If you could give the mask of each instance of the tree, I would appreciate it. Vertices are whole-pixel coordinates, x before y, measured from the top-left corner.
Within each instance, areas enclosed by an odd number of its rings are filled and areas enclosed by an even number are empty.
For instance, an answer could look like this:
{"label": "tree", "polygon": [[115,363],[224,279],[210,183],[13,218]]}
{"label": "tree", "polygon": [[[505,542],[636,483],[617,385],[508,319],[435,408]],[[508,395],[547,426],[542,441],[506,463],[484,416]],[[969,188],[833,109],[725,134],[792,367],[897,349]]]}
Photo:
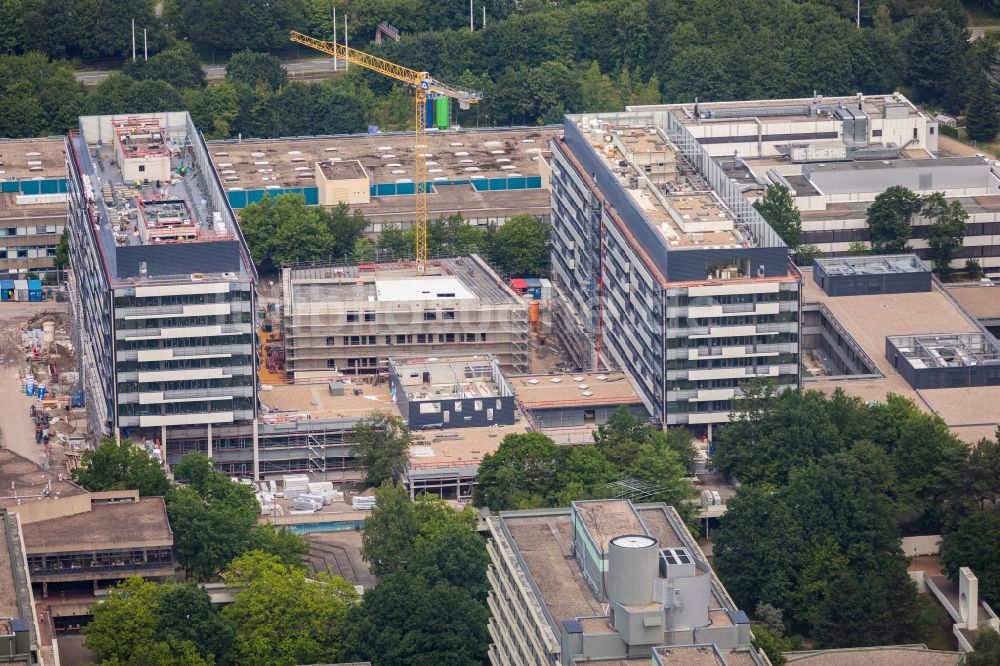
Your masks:
{"label": "tree", "polygon": [[201,454],[189,454],[173,469],[177,480],[189,482],[188,486],[171,488],[167,496],[167,510],[174,536],[175,553],[188,576],[198,580],[211,579],[234,558],[250,548],[260,509],[251,487],[233,482],[227,477],[211,468],[211,461]]}
{"label": "tree", "polygon": [[982,278],[984,273],[978,260],[971,258],[965,260],[965,271],[968,277],[973,280],[978,280]]}
{"label": "tree", "polygon": [[487,506],[494,512],[517,508],[527,508],[544,505],[546,496],[554,487],[558,453],[555,443],[549,438],[539,433],[507,434],[494,453],[485,455],[477,471],[476,484],[473,493],[473,503],[477,506]]}
{"label": "tree", "polygon": [[84,629],[86,645],[103,663],[141,666],[199,666],[231,664],[232,628],[219,614],[206,591],[194,583],[179,584],[172,582],[157,584],[133,577],[110,589],[102,604],[95,605],[91,621]]}
{"label": "tree", "polygon": [[764,197],[753,203],[754,207],[770,225],[789,248],[795,248],[799,245],[801,234],[801,217],[788,188],[780,184],[772,184],[767,187]]}
{"label": "tree", "polygon": [[923,217],[932,221],[926,230],[925,237],[936,272],[943,279],[951,273],[951,263],[957,254],[962,251],[966,225],[969,215],[958,200],[947,201],[941,192],[925,196],[922,211]]}
{"label": "tree", "polygon": [[402,473],[405,462],[406,452],[411,443],[411,434],[404,421],[398,417],[378,412],[361,420],[355,428],[355,442],[353,451],[358,461],[366,470],[365,484],[374,487],[398,479]]}
{"label": "tree", "polygon": [[925,8],[916,14],[913,25],[905,42],[905,47],[908,63],[908,78],[920,100],[942,105],[954,112],[962,107],[961,70],[955,67],[961,62],[965,47],[964,40],[960,30],[949,18],[944,10],[936,8]]}
{"label": "tree", "polygon": [[256,526],[252,531],[249,548],[267,553],[276,557],[287,567],[304,567],[303,557],[308,553],[309,549],[308,543],[300,536],[284,526],[278,527],[270,523]]}
{"label": "tree", "polygon": [[913,215],[921,211],[922,199],[910,190],[902,186],[892,186],[877,196],[867,211],[867,222],[869,229],[871,246],[874,253],[897,253],[904,252],[912,234],[911,220]]}
{"label": "tree", "polygon": [[475,531],[456,525],[452,525],[432,538],[418,538],[409,561],[408,572],[412,575],[422,577],[430,586],[442,582],[463,589],[473,598],[484,604],[490,587],[485,574],[490,562],[483,539]]}
{"label": "tree", "polygon": [[869,249],[865,242],[861,240],[854,240],[849,245],[847,256],[863,256],[869,254]]}
{"label": "tree", "polygon": [[989,143],[993,141],[1000,130],[1000,115],[997,108],[997,99],[989,82],[984,75],[978,75],[972,88],[966,112],[966,131],[969,138],[980,142]]}
{"label": "tree", "polygon": [[172,25],[180,37],[189,39],[196,47],[207,50],[234,52],[244,49],[263,50],[285,47],[289,30],[300,30],[306,27],[305,11],[301,0],[276,0],[263,5],[253,0],[173,0],[165,4],[164,17],[168,24]]}
{"label": "tree", "polygon": [[414,515],[418,526],[418,537],[425,539],[433,539],[453,528],[475,532],[479,518],[478,512],[471,505],[467,505],[461,510],[454,509],[444,500],[432,495],[425,494],[417,496],[413,504]]}
{"label": "tree", "polygon": [[794,248],[794,257],[796,265],[801,266],[811,266],[815,259],[822,255],[822,252],[818,246],[814,244],[801,244]]}
{"label": "tree", "polygon": [[86,451],[82,457],[80,466],[71,473],[75,481],[88,490],[95,492],[111,490],[138,490],[141,496],[165,496],[171,486],[161,465],[144,450],[128,439],[117,441],[111,437],[105,437],[96,449]]}
{"label": "tree", "polygon": [[477,666],[486,661],[486,649],[490,641],[486,626],[490,612],[466,591],[442,581],[431,585],[421,577],[397,572],[387,577],[374,588],[366,592],[361,603],[350,612],[344,638],[343,658],[347,660],[368,660],[375,666],[388,666],[397,664],[467,666]]}
{"label": "tree", "polygon": [[167,82],[176,88],[200,88],[206,86],[206,76],[197,55],[188,43],[178,42],[172,46],[154,55],[147,60],[127,61],[123,70],[124,74],[136,80],[158,80]]}
{"label": "tree", "polygon": [[944,535],[942,554],[946,572],[952,580],[956,580],[960,567],[969,567],[979,579],[979,591],[984,601],[994,607],[1000,600],[1000,509],[992,508],[984,511],[978,511],[961,520],[954,532]]}
{"label": "tree", "polygon": [[69,252],[69,226],[65,226],[59,243],[56,249],[53,264],[55,268],[62,270],[68,268],[70,263]]}
{"label": "tree", "polygon": [[788,662],[782,653],[791,651],[793,647],[792,641],[781,634],[772,629],[767,624],[757,624],[752,627],[753,639],[753,646],[759,651],[763,651],[768,657],[772,666],[783,666]]}
{"label": "tree", "polygon": [[269,137],[307,136],[330,134],[345,134],[362,132],[366,129],[365,110],[352,95],[324,83],[312,84],[294,82],[286,85],[272,95],[264,96],[255,110],[253,126],[249,130],[258,136]]}
{"label": "tree", "polygon": [[550,258],[550,251],[548,243],[551,227],[535,216],[524,214],[517,214],[487,234],[485,255],[500,273],[511,276],[544,276],[548,274]]}
{"label": "tree", "polygon": [[965,662],[966,666],[994,666],[1000,662],[1000,635],[996,630],[989,627],[982,627],[977,633],[972,645],[974,651],[966,654]]}
{"label": "tree", "polygon": [[583,108],[590,112],[596,113],[601,112],[620,111],[623,106],[621,97],[615,83],[607,75],[602,74],[599,63],[595,59],[580,79]]}
{"label": "tree", "polygon": [[224,617],[234,624],[237,662],[240,666],[292,666],[298,664],[339,662],[348,610],[357,603],[357,595],[352,584],[342,578],[321,573],[307,575],[301,567],[288,567],[277,558],[258,551],[251,551],[234,560],[222,578],[235,591],[234,601],[223,610]]}
{"label": "tree", "polygon": [[404,568],[419,530],[413,506],[404,487],[386,480],[375,494],[376,503],[370,514],[366,519],[362,537],[361,557],[368,563],[373,575],[382,576],[399,571]]}
{"label": "tree", "polygon": [[233,55],[226,67],[226,80],[233,82],[241,82],[255,88],[263,85],[271,91],[275,91],[287,84],[288,80],[287,72],[278,58],[267,53],[259,53],[246,50]]}

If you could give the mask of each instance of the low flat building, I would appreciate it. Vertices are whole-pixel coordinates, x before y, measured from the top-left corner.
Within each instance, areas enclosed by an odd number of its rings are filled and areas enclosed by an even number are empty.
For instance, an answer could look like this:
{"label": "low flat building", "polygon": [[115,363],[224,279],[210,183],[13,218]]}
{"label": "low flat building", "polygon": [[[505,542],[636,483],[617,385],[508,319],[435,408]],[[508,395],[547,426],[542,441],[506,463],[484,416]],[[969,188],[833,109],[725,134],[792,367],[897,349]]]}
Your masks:
{"label": "low flat building", "polygon": [[516,435],[528,432],[523,424],[468,427],[449,430],[427,430],[413,433],[413,441],[407,452],[407,458],[403,473],[403,480],[409,491],[411,498],[421,494],[432,494],[448,500],[470,501],[479,466],[485,456],[494,453],[507,435]]}
{"label": "low flat building", "polygon": [[88,582],[96,589],[130,576],[159,579],[174,575],[173,539],[163,497],[139,498],[137,491],[112,491],[91,493],[64,478],[7,449],[0,449],[0,508],[17,515],[23,536],[24,553],[32,584],[38,587],[43,596],[48,596],[51,586],[61,589],[66,585]]}
{"label": "low flat building", "polygon": [[449,356],[447,357],[389,359],[389,375],[390,389],[402,415],[411,430],[514,425],[516,420],[514,392],[493,356]]}
{"label": "low flat building", "polygon": [[39,659],[39,633],[35,618],[33,596],[29,579],[18,515],[0,507],[0,663],[15,666],[35,666],[41,663]]}
{"label": "low flat building", "polygon": [[[832,393],[837,388],[868,401],[883,401],[890,392],[910,398],[924,411],[939,415],[957,436],[972,444],[983,437],[993,438],[1000,419],[1000,385],[969,386],[969,367],[919,368],[937,376],[932,385],[911,384],[906,373],[917,370],[902,353],[896,354],[888,347],[897,343],[908,350],[906,341],[948,338],[976,340],[993,345],[990,334],[934,277],[930,283],[906,278],[896,285],[911,284],[910,291],[834,296],[820,286],[811,269],[805,269],[803,284],[803,352],[806,375],[802,387]],[[885,256],[884,270],[895,273],[896,262],[912,262],[912,255]],[[992,362],[976,370],[988,375],[999,370]],[[877,257],[867,257],[870,271],[882,264]],[[863,279],[880,281],[874,272]],[[953,373],[963,375],[950,384]],[[908,353],[916,359],[918,352]]]}
{"label": "low flat building", "polygon": [[[750,620],[736,607],[673,507],[662,504],[635,505],[629,500],[574,501],[569,508],[503,512],[487,519],[491,537],[488,548],[492,563],[487,575],[492,588],[487,600],[492,616],[489,626],[492,643],[489,653],[491,664],[546,664],[567,666],[587,664],[654,663],[720,663],[716,661],[677,662],[674,655],[712,659],[721,654],[728,664],[764,664],[751,646]],[[653,661],[658,649],[660,662]]]}
{"label": "low flat building", "polygon": [[544,434],[560,444],[583,444],[593,442],[593,432],[598,426],[603,425],[619,406],[626,406],[632,415],[645,421],[649,420],[649,414],[640,397],[626,375],[620,372],[542,375],[526,375],[511,377],[509,381],[517,396],[517,404],[532,429]]}
{"label": "low flat building", "polygon": [[901,646],[882,646],[878,647],[801,651],[784,653],[787,663],[799,666],[961,666],[966,660],[963,652],[932,650],[922,645],[903,645]]}
{"label": "low flat building", "polygon": [[[389,133],[210,142],[209,149],[213,165],[226,189],[231,206],[238,210],[269,195],[293,192],[302,194],[308,204],[334,206],[344,203],[364,214],[370,222],[369,233],[379,233],[389,223],[405,229],[413,225],[416,151],[413,132]],[[550,212],[548,155],[550,139],[561,133],[561,127],[468,129],[426,133],[428,212],[430,219],[458,214],[474,225],[500,224],[516,214],[527,213],[547,219]]]}
{"label": "low flat building", "polygon": [[42,277],[54,270],[53,260],[66,222],[66,159],[63,139],[54,137],[47,139],[0,140],[0,277],[12,279],[25,278],[29,272]]}
{"label": "low flat building", "polygon": [[430,261],[425,274],[419,276],[410,262],[332,266],[290,267],[282,271],[283,325],[286,370],[297,380],[387,373],[389,357],[408,356],[436,357],[457,354],[494,354],[502,367],[520,371],[528,369],[528,305],[477,255]]}

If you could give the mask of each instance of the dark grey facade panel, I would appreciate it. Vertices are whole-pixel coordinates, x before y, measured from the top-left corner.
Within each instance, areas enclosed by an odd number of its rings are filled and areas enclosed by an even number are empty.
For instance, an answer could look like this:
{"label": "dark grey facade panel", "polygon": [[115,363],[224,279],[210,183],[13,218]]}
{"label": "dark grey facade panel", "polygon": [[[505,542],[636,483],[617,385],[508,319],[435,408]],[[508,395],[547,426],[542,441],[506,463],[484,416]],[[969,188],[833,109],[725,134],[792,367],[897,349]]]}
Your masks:
{"label": "dark grey facade panel", "polygon": [[669,269],[667,276],[668,281],[699,281],[707,279],[707,265],[730,260],[749,261],[750,269],[749,277],[782,277],[788,275],[787,247],[770,247],[768,248],[749,248],[678,250],[670,254]]}
{"label": "dark grey facade panel", "polygon": [[183,243],[163,245],[148,245],[126,246],[117,248],[118,279],[139,278],[141,262],[145,262],[148,277],[178,276],[202,272],[206,273],[231,272],[239,274],[241,269],[240,245],[238,240],[197,243]]}
{"label": "dark grey facade panel", "polygon": [[931,272],[858,275],[829,275],[818,262],[814,266],[813,281],[831,297],[844,296],[927,292],[931,291]]}
{"label": "dark grey facade panel", "polygon": [[764,134],[759,136],[755,134],[751,135],[726,136],[714,137],[699,137],[698,142],[705,145],[712,144],[745,143],[756,143],[758,140],[767,142],[790,141],[806,141],[826,139],[838,139],[840,135],[836,132],[808,132],[806,133]]}
{"label": "dark grey facade panel", "polygon": [[890,339],[886,337],[886,356],[893,368],[899,372],[914,389],[933,389],[990,386],[1000,385],[1000,365],[995,364],[953,367],[915,368],[909,361],[896,347]]}

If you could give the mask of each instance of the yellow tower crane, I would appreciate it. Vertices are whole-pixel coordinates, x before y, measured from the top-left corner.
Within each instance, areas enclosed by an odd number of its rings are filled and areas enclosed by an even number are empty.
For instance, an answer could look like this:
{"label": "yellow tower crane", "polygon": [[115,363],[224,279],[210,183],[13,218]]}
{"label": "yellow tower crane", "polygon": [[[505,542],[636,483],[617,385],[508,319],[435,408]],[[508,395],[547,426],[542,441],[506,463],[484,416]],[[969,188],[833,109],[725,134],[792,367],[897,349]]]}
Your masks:
{"label": "yellow tower crane", "polygon": [[292,30],[291,40],[405,83],[414,90],[416,106],[415,117],[415,186],[416,210],[414,227],[415,231],[415,256],[418,274],[425,271],[427,259],[427,182],[426,103],[429,95],[444,96],[458,100],[460,108],[467,109],[482,98],[479,92],[466,90],[444,84],[431,77],[428,72],[419,72],[335,42],[320,40]]}

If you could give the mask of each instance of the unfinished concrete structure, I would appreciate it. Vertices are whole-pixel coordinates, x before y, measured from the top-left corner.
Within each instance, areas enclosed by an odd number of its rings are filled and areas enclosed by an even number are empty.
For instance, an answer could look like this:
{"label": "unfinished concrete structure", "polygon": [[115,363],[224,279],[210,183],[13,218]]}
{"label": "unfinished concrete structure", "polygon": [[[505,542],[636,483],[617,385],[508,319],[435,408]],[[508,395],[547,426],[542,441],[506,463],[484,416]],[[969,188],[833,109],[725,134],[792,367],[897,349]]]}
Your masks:
{"label": "unfinished concrete structure", "polygon": [[502,366],[523,372],[528,368],[528,305],[477,255],[431,261],[424,275],[418,275],[412,264],[402,263],[293,267],[284,269],[282,280],[286,368],[297,379],[386,373],[390,356],[440,356],[454,354],[494,354]]}

